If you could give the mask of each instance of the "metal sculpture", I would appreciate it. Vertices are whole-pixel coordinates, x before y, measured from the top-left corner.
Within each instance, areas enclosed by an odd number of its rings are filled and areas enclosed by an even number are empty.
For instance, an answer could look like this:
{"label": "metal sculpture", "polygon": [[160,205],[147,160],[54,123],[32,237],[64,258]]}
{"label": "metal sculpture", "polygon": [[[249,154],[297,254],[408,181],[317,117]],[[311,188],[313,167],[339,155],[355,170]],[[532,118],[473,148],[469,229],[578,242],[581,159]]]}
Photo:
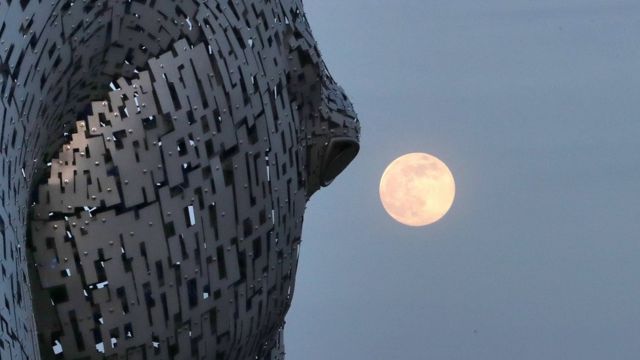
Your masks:
{"label": "metal sculpture", "polygon": [[359,122],[345,93],[331,78],[321,58],[299,0],[189,1],[57,1],[1,0],[0,7],[0,147],[2,163],[0,181],[0,359],[283,359],[282,326],[292,298],[305,203],[315,191],[331,182],[358,153]]}

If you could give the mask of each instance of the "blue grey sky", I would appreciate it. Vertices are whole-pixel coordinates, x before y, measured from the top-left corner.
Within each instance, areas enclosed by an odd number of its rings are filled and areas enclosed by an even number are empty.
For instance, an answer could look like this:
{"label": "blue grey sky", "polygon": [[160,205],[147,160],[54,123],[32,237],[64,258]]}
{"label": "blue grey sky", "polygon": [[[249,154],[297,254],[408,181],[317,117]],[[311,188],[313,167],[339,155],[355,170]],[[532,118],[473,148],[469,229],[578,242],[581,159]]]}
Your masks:
{"label": "blue grey sky", "polygon": [[[363,125],[361,155],[331,186],[312,197],[306,214],[301,257],[292,309],[287,317],[286,344],[289,360],[463,359],[484,360],[637,359],[640,354],[640,52],[640,2],[612,0],[486,0],[306,0],[306,11],[325,58],[334,76],[350,94]],[[452,210],[440,223],[424,228],[405,228],[386,215],[377,196],[380,176],[389,162],[406,152],[430,152],[447,163],[456,177],[457,193]]]}

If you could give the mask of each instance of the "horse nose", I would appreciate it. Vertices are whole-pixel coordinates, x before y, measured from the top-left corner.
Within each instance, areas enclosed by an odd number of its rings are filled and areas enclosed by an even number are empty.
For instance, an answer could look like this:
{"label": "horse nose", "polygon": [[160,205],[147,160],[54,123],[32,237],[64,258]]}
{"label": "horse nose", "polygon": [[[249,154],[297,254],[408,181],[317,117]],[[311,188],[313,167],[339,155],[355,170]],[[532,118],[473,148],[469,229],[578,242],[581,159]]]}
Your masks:
{"label": "horse nose", "polygon": [[359,142],[355,139],[347,137],[331,138],[323,163],[322,161],[321,178],[321,184],[324,188],[329,185],[351,162],[356,156],[360,150]]}
{"label": "horse nose", "polygon": [[324,155],[321,165],[321,186],[328,186],[354,159],[358,153],[360,148],[359,144],[360,124],[351,102],[342,88],[336,84],[330,76],[325,76],[322,88],[323,94],[321,107],[321,115],[327,119],[330,137]]}
{"label": "horse nose", "polygon": [[325,70],[321,87],[321,100],[319,108],[319,114],[321,129],[316,134],[316,138],[321,141],[316,141],[311,152],[311,163],[316,165],[312,169],[313,174],[310,179],[309,195],[321,187],[328,186],[354,159],[359,151],[360,123],[352,104],[344,91]]}

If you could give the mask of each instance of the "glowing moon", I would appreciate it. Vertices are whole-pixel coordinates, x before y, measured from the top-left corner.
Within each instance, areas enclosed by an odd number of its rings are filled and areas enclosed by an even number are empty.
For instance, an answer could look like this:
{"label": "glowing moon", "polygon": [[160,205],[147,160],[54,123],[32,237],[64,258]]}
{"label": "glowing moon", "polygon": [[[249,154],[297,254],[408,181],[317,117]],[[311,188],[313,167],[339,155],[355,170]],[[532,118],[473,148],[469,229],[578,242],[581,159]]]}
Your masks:
{"label": "glowing moon", "polygon": [[383,206],[390,216],[402,224],[416,227],[428,225],[437,222],[448,212],[453,203],[455,195],[455,182],[451,172],[444,162],[431,155],[423,153],[410,153],[395,160],[387,167],[382,176],[379,189],[380,196]]}

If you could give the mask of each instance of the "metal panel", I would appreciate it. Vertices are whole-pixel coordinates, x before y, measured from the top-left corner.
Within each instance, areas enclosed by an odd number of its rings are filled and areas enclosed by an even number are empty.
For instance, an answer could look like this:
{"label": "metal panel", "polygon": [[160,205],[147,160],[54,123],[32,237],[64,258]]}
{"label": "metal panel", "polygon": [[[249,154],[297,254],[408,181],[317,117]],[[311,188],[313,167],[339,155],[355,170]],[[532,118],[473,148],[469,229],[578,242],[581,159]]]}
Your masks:
{"label": "metal panel", "polygon": [[347,97],[327,72],[307,23],[300,0],[262,1],[52,1],[0,0],[0,280],[0,359],[283,359],[282,329],[293,291],[305,202],[349,163],[358,151],[359,123]]}

